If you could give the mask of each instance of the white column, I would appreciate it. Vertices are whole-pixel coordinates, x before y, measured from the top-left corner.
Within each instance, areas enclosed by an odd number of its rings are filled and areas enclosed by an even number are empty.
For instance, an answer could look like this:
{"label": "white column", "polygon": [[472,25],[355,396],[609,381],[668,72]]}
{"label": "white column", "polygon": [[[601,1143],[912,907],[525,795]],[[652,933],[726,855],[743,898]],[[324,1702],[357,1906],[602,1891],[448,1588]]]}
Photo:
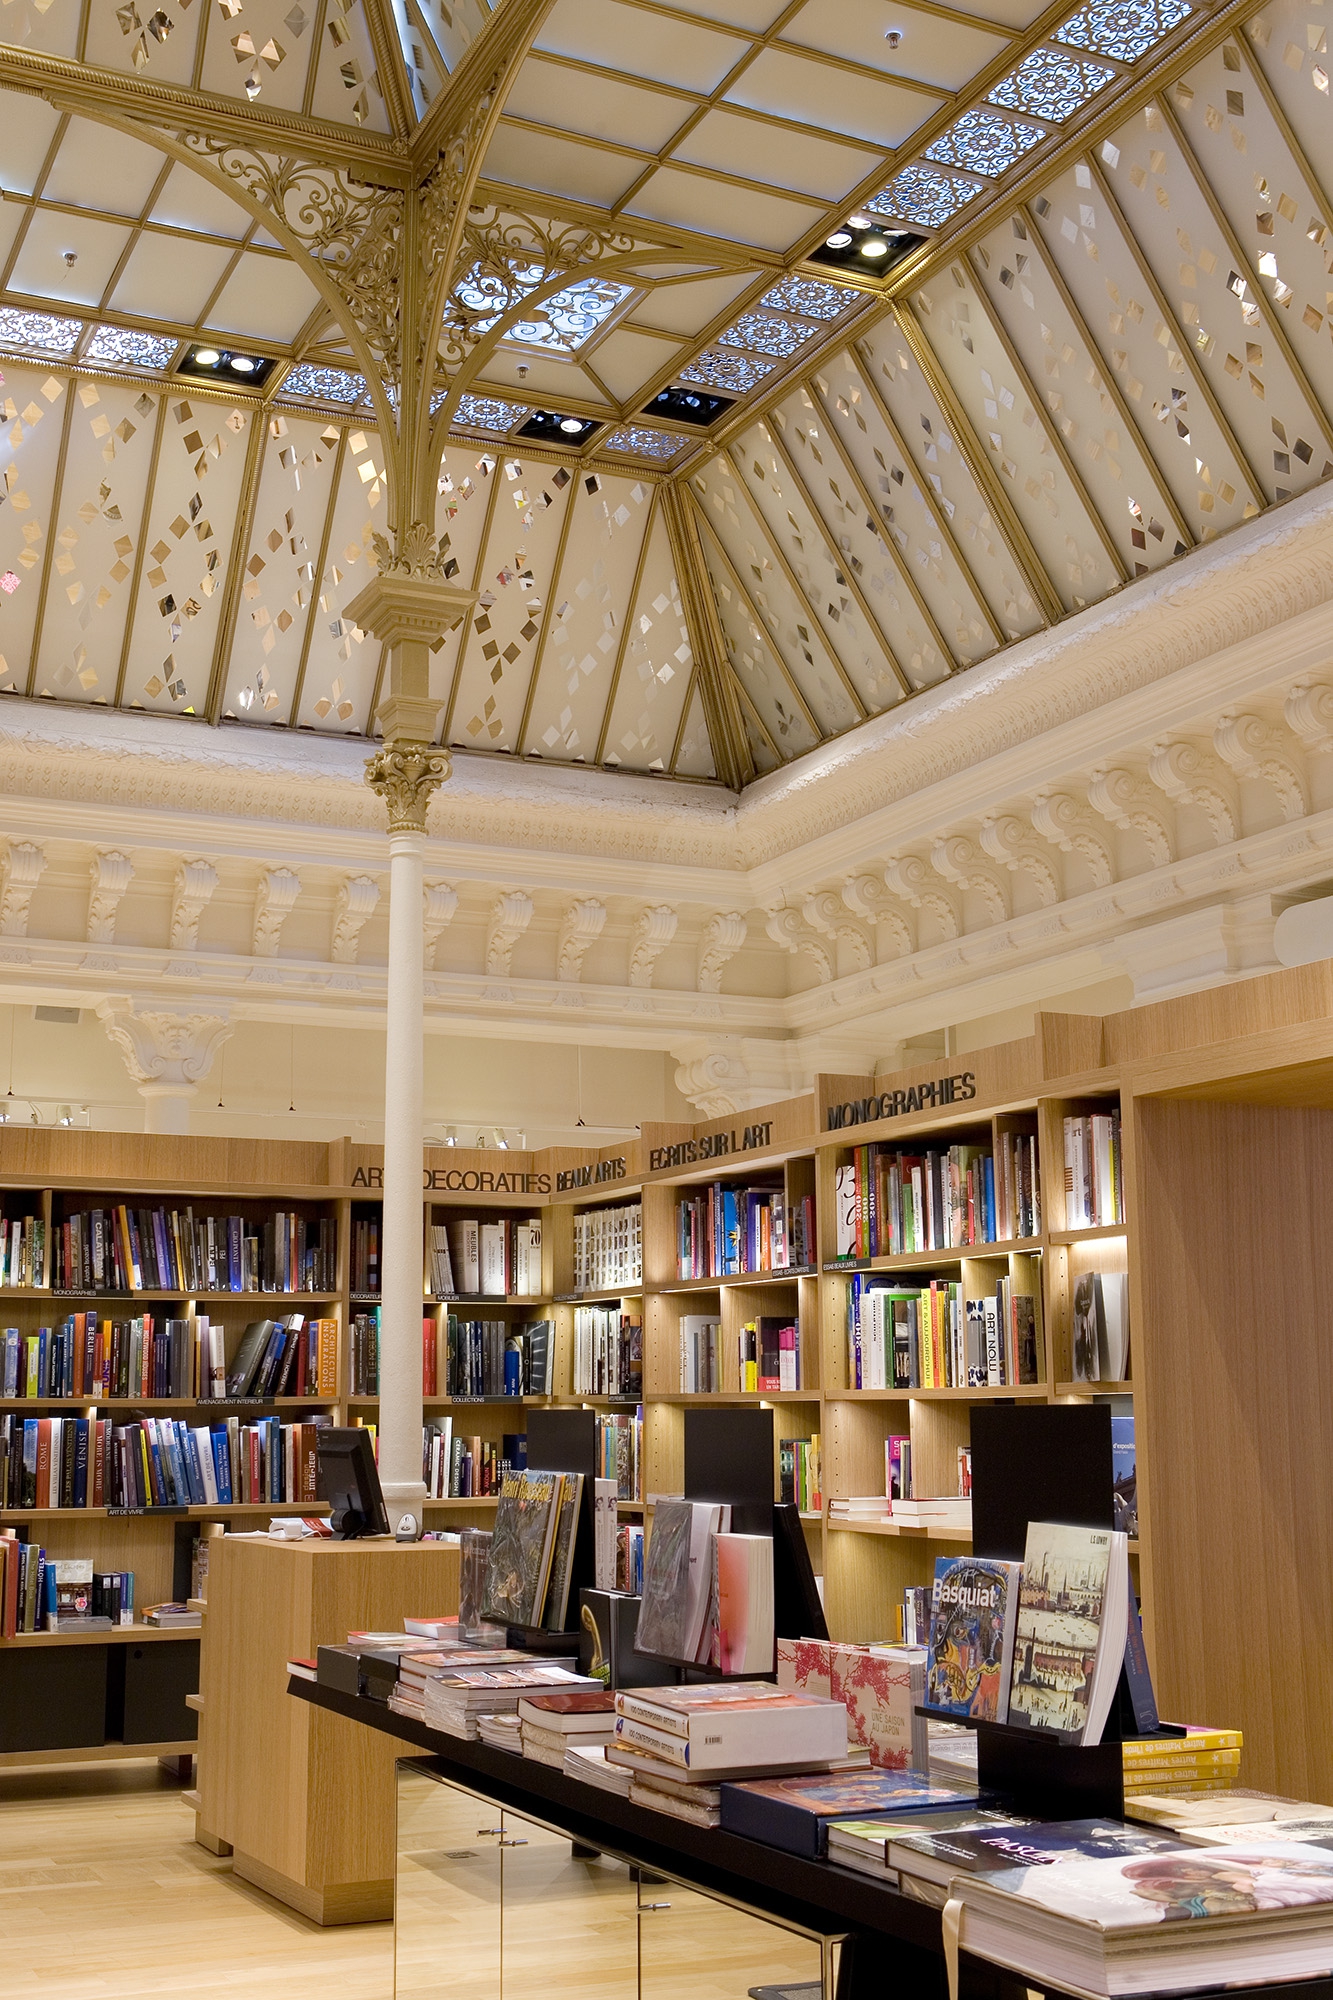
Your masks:
{"label": "white column", "polygon": [[390,886],[385,1079],[379,1431],[379,1469],[391,1528],[409,1511],[420,1526],[426,1489],[421,1475],[423,1414],[421,1344],[423,1249],[423,840],[417,832],[395,831],[390,840]]}

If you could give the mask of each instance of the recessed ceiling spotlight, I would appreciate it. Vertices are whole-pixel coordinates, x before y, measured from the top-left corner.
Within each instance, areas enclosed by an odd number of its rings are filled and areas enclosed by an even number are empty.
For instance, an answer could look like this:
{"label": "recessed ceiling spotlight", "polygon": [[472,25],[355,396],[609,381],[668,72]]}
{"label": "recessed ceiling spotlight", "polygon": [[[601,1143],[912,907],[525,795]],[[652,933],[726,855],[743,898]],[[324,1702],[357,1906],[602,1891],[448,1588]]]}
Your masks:
{"label": "recessed ceiling spotlight", "polygon": [[560,428],[563,433],[578,435],[584,428],[583,423],[576,417],[568,416],[561,420]]}
{"label": "recessed ceiling spotlight", "polygon": [[181,375],[218,379],[223,373],[245,377],[247,387],[260,387],[276,366],[273,357],[243,353],[210,345],[188,347],[176,366],[176,372]]}
{"label": "recessed ceiling spotlight", "polygon": [[209,348],[200,348],[195,351],[194,358],[199,365],[207,367],[216,365],[220,359],[220,355],[217,350]]}
{"label": "recessed ceiling spotlight", "polygon": [[892,26],[884,31],[884,38],[889,47],[895,50],[901,46],[904,39],[904,34],[902,30]]}
{"label": "recessed ceiling spotlight", "polygon": [[837,250],[846,249],[854,241],[851,232],[845,229],[839,229],[825,239],[827,247]]}
{"label": "recessed ceiling spotlight", "polygon": [[872,216],[859,212],[849,217],[847,226],[854,230],[863,230],[875,227],[875,220]]}
{"label": "recessed ceiling spotlight", "polygon": [[254,372],[255,364],[254,360],[245,356],[232,356],[230,362],[230,366],[234,371],[246,374]]}
{"label": "recessed ceiling spotlight", "polygon": [[867,238],[860,246],[862,256],[872,259],[878,259],[887,255],[889,246],[886,240],[881,236],[875,235]]}

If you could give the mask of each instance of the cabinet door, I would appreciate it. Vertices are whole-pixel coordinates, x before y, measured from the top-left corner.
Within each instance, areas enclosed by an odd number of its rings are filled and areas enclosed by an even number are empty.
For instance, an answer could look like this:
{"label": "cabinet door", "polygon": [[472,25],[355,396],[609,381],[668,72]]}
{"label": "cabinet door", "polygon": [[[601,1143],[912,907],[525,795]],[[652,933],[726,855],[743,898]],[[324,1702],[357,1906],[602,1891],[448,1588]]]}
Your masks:
{"label": "cabinet door", "polygon": [[501,1813],[487,1801],[422,1769],[410,1759],[398,1763],[395,1910],[395,2000],[438,2000],[444,1984],[474,2000],[501,2000]]}
{"label": "cabinet door", "polygon": [[640,1884],[640,2000],[744,2000],[758,1991],[771,2000],[832,2000],[832,1948],[823,1942],[709,1898],[675,1882],[647,1881]]}
{"label": "cabinet door", "polygon": [[607,1857],[579,1858],[569,1840],[507,1809],[503,1816],[502,2000],[637,2000],[637,1912],[635,1884],[626,1865]]}

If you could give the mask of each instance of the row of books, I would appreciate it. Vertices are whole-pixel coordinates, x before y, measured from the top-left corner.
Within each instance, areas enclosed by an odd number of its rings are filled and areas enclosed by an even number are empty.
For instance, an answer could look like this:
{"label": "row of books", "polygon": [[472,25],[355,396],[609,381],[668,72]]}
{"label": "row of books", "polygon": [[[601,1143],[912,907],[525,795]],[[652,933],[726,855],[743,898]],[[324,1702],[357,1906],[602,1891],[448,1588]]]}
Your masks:
{"label": "row of books", "polygon": [[642,1461],[643,1409],[641,1403],[633,1412],[623,1411],[598,1413],[596,1436],[596,1478],[616,1481],[616,1498],[634,1502],[643,1499]]}
{"label": "row of books", "polygon": [[[428,1397],[498,1397],[545,1396],[553,1393],[555,1349],[554,1325],[548,1320],[523,1323],[470,1320],[451,1313],[444,1317],[423,1317],[423,1394]],[[372,1387],[359,1393],[376,1393]]]}
{"label": "row of books", "polygon": [[643,1394],[643,1319],[633,1317],[618,1306],[580,1306],[574,1312],[573,1393],[637,1399]]}
{"label": "row of books", "polygon": [[483,1437],[455,1435],[452,1416],[437,1422],[428,1422],[423,1428],[423,1479],[431,1498],[458,1498],[498,1494],[506,1475],[526,1468],[526,1437],[507,1433],[498,1442]]}
{"label": "row of books", "polygon": [[1130,1379],[1130,1332],[1127,1272],[1090,1270],[1079,1273],[1073,1284],[1071,1327],[1071,1375],[1073,1380],[1102,1383]]}
{"label": "row of books", "polygon": [[182,1320],[145,1315],[121,1321],[86,1312],[69,1315],[61,1325],[24,1334],[12,1327],[4,1330],[0,1355],[0,1391],[6,1399],[65,1400],[162,1398],[186,1401],[281,1396],[331,1397],[336,1394],[338,1322],[294,1313],[282,1320],[251,1321],[240,1338],[230,1365],[227,1360],[225,1327],[202,1313]]}
{"label": "row of books", "polygon": [[481,1616],[489,1622],[515,1628],[565,1630],[575,1542],[584,1484],[584,1474],[526,1470],[507,1475],[501,1486],[483,1586]]}
{"label": "row of books", "polygon": [[574,1215],[573,1290],[577,1292],[616,1290],[642,1284],[642,1204],[636,1202],[615,1207],[581,1212]]}
{"label": "row of books", "polygon": [[0,1417],[0,1508],[57,1509],[173,1507],[317,1500],[317,1438],[328,1417],[284,1425],[274,1416],[243,1425],[237,1417],[195,1428],[181,1420],[144,1416],[122,1426],[108,1419]]}
{"label": "row of books", "polygon": [[134,1625],[134,1571],[98,1572],[90,1558],[53,1558],[38,1544],[20,1541],[12,1529],[0,1530],[0,1638],[42,1631],[106,1630]]}
{"label": "row of books", "polygon": [[779,1440],[779,1501],[796,1504],[801,1513],[820,1513],[823,1505],[820,1437],[817,1433],[808,1438],[784,1438]]}
{"label": "row of books", "polygon": [[1104,1227],[1125,1222],[1125,1205],[1121,1143],[1121,1120],[1118,1108],[1101,1113],[1068,1116],[1063,1120],[1065,1215],[1065,1228]]}
{"label": "row of books", "polygon": [[678,1202],[678,1274],[682,1280],[807,1268],[815,1262],[814,1200],[811,1194],[790,1199],[779,1189],[729,1187],[719,1181]]}
{"label": "row of books", "polygon": [[864,1258],[967,1247],[1039,1235],[1041,1216],[1036,1137],[1021,1133],[1003,1133],[994,1152],[975,1145],[954,1144],[945,1150],[910,1153],[883,1144],[858,1146],[835,1174],[836,1253],[839,1257]]}
{"label": "row of books", "polygon": [[636,1650],[682,1664],[708,1664],[725,1673],[771,1673],[774,1662],[773,1536],[732,1534],[729,1504],[664,1498],[657,1501],[645,1560],[644,1583],[635,1641]]}
{"label": "row of books", "polygon": [[516,1295],[537,1297],[542,1293],[542,1223],[540,1215],[527,1218],[501,1217],[487,1221],[468,1218],[429,1226],[429,1282],[437,1298]]}
{"label": "row of books", "polygon": [[44,1219],[39,1214],[0,1218],[0,1286],[7,1288],[31,1288],[46,1286],[46,1227]]}
{"label": "row of books", "polygon": [[1041,1377],[1036,1299],[1016,1290],[1010,1277],[1001,1278],[993,1294],[968,1300],[959,1281],[933,1279],[923,1287],[900,1287],[869,1281],[856,1272],[847,1290],[847,1386],[858,1389],[915,1389],[1018,1386],[1038,1383]]}
{"label": "row of books", "polygon": [[183,1211],[118,1205],[75,1212],[52,1226],[52,1286],[73,1293],[120,1293],[151,1289],[191,1294],[202,1291],[328,1292],[338,1288],[336,1226],[333,1219],[278,1211],[258,1225],[244,1216],[195,1216],[192,1207]]}
{"label": "row of books", "polygon": [[723,1336],[721,1319],[714,1314],[682,1315],[679,1336],[680,1359],[680,1388],[683,1393],[710,1393],[795,1391],[802,1386],[800,1323],[783,1315],[761,1316],[743,1326],[731,1344]]}

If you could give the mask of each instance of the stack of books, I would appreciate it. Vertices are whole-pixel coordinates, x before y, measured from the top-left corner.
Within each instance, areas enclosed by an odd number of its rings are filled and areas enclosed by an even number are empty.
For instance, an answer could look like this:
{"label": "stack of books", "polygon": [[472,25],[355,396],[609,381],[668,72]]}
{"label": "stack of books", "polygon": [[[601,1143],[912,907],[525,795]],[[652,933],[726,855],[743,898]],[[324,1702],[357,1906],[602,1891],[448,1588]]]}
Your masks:
{"label": "stack of books", "polygon": [[828,1828],[834,1821],[953,1812],[976,1803],[976,1794],[935,1784],[927,1775],[914,1771],[861,1770],[807,1773],[721,1784],[721,1826],[726,1830],[806,1858],[819,1858],[826,1853]]}
{"label": "stack of books", "polygon": [[607,1750],[608,1761],[632,1773],[630,1797],[657,1810],[704,1825],[718,1825],[721,1803],[718,1788],[722,1780],[763,1772],[825,1770],[847,1755],[847,1715],[843,1704],[776,1687],[767,1681],[729,1683],[619,1691],[615,1696],[615,1741]]}
{"label": "stack of books", "polygon": [[[420,1722],[426,1722],[425,1695],[427,1684],[473,1670],[519,1668],[529,1662],[531,1655],[514,1649],[445,1647],[426,1650],[403,1651],[399,1656],[397,1681],[389,1697],[388,1705],[394,1712]],[[572,1668],[573,1660],[561,1660],[559,1664]]]}
{"label": "stack of books", "polygon": [[956,1530],[962,1536],[970,1536],[972,1528],[972,1506],[970,1497],[938,1496],[915,1499],[894,1499],[889,1503],[891,1520],[895,1525],[911,1527],[930,1527]]}
{"label": "stack of books", "polygon": [[605,1746],[615,1741],[615,1696],[601,1687],[582,1691],[527,1695],[519,1700],[516,1719],[521,1726],[523,1755],[563,1771],[570,1748]]}
{"label": "stack of books", "polygon": [[891,1520],[889,1499],[883,1495],[870,1495],[833,1499],[828,1502],[828,1514],[831,1522],[863,1527],[887,1526]]}
{"label": "stack of books", "polygon": [[633,1782],[632,1771],[608,1760],[607,1746],[597,1744],[587,1745],[575,1737],[566,1751],[563,1767],[564,1775],[619,1795],[629,1797]]}
{"label": "stack of books", "polygon": [[515,1755],[523,1754],[522,1733],[517,1715],[511,1712],[493,1712],[477,1715],[477,1732],[479,1739],[490,1747],[500,1749]]}
{"label": "stack of books", "polygon": [[892,1845],[911,1835],[938,1836],[997,1827],[1022,1828],[1029,1822],[997,1811],[968,1807],[958,1811],[938,1810],[923,1814],[906,1813],[882,1818],[830,1820],[827,1830],[827,1854],[829,1861],[892,1883],[901,1873],[888,1862]]}
{"label": "stack of books", "polygon": [[1147,1794],[1173,1796],[1229,1790],[1239,1782],[1243,1737],[1239,1730],[1188,1728],[1182,1737],[1154,1737],[1124,1741],[1123,1748],[1123,1778],[1125,1799]]}
{"label": "stack of books", "polygon": [[520,1699],[531,1693],[598,1690],[600,1683],[562,1668],[530,1661],[524,1665],[478,1669],[427,1679],[423,1695],[423,1719],[429,1727],[466,1740],[477,1740],[479,1717],[516,1712]]}
{"label": "stack of books", "polygon": [[[885,1769],[925,1769],[928,1762],[927,1722],[917,1711],[925,1698],[926,1649],[848,1644],[815,1639],[779,1640],[777,1645],[778,1686],[842,1704],[846,1712],[849,1743],[867,1752],[871,1763]],[[964,1783],[975,1778],[975,1771],[964,1775]]]}

